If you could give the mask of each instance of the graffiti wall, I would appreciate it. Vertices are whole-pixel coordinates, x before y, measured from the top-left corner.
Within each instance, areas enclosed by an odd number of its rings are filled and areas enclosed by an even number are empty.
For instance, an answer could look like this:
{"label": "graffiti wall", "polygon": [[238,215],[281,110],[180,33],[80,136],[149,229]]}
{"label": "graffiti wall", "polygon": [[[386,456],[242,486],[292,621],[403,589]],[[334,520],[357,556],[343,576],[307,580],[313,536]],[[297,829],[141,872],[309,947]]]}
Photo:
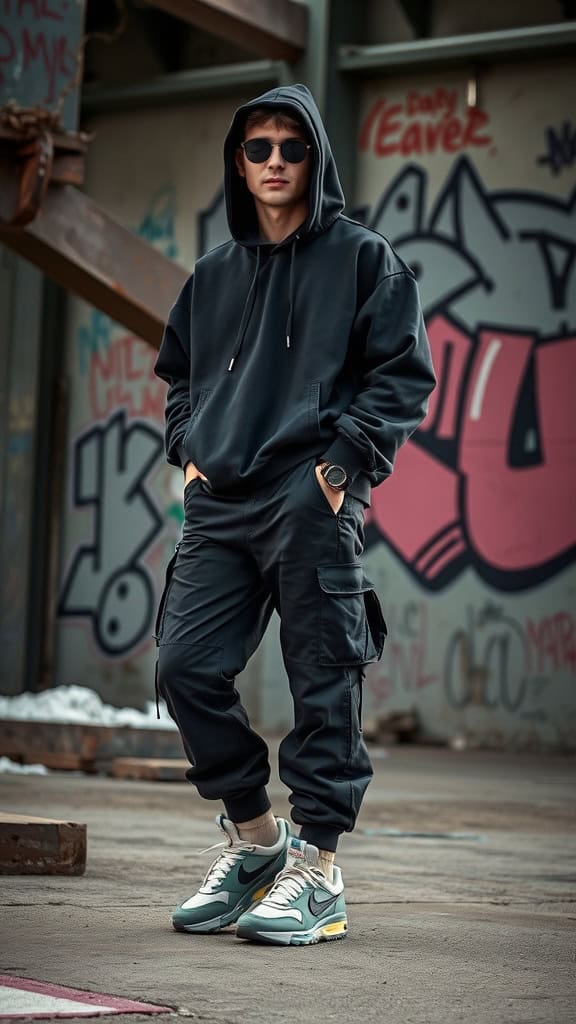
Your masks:
{"label": "graffiti wall", "polygon": [[[166,564],[180,534],[182,519],[182,473],[165,463],[163,444],[165,385],[153,375],[156,351],[97,311],[75,298],[70,304],[67,351],[69,391],[67,469],[58,611],[57,682],[90,686],[114,704],[140,704],[153,696],[155,649],[153,638],[155,613]],[[234,99],[161,112],[112,116],[96,120],[90,127],[97,135],[89,151],[86,190],[99,204],[170,258],[192,268],[197,251],[197,210],[209,204],[220,176],[222,139],[236,104]]]}
{"label": "graffiti wall", "polygon": [[575,86],[573,70],[559,63],[483,71],[477,84],[479,106],[466,106],[467,80],[459,74],[371,83],[364,93],[358,140],[358,216],[387,236],[418,277],[438,381],[425,422],[400,454],[394,476],[375,492],[368,525],[368,565],[384,596],[391,637],[382,663],[368,674],[368,705],[372,712],[418,707],[428,732],[444,737],[461,731],[485,742],[576,747],[576,424],[572,411],[576,364],[576,126],[569,98]]}
{"label": "graffiti wall", "polygon": [[[367,673],[365,706],[367,715],[417,707],[427,734],[444,739],[460,733],[497,746],[576,748],[576,426],[570,410],[576,371],[576,126],[571,104],[574,70],[560,61],[481,70],[475,106],[467,106],[467,77],[460,70],[363,84],[356,146],[358,175],[355,215],[386,235],[418,276],[438,380],[425,423],[401,453],[394,476],[376,491],[367,522],[367,567],[383,599],[390,633],[383,661]],[[154,352],[83,303],[73,301],[68,336],[70,393],[68,466],[58,627],[58,681],[91,686],[114,703],[139,703],[151,695],[154,657],[153,616],[165,565],[182,526],[181,473],[165,465],[162,447],[164,387],[153,375]],[[232,111],[244,96],[190,108],[101,119],[90,155],[88,192],[109,211],[185,266],[227,236],[221,189],[221,144]],[[249,707],[264,726],[284,728],[292,718],[276,623],[245,676]]]}

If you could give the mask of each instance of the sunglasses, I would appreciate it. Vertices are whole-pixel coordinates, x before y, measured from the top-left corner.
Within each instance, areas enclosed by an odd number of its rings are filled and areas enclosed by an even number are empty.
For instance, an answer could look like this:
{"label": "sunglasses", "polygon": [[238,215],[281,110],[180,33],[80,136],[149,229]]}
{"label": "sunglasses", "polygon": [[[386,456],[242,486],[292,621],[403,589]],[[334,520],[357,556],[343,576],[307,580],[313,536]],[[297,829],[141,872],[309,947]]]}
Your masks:
{"label": "sunglasses", "polygon": [[[275,145],[265,138],[256,138],[240,144],[248,160],[253,163],[263,163],[269,158]],[[303,162],[311,145],[300,139],[288,139],[278,144],[282,158],[286,162],[295,164]]]}

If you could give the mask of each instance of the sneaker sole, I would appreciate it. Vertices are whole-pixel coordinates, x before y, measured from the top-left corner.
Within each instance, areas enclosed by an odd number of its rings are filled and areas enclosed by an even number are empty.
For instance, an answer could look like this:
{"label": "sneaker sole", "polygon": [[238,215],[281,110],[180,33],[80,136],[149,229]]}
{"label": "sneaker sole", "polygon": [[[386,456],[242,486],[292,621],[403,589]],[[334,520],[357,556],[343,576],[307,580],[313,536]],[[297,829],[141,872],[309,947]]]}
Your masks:
{"label": "sneaker sole", "polygon": [[333,941],[346,938],[348,927],[346,918],[340,916],[321,923],[314,928],[307,931],[279,932],[274,931],[254,930],[249,927],[238,927],[236,933],[237,937],[266,944],[287,945],[303,945],[316,944],[323,941]]}
{"label": "sneaker sole", "polygon": [[230,911],[217,917],[204,921],[186,923],[172,919],[172,926],[175,931],[202,934],[211,934],[235,923],[242,914],[251,910],[266,894],[273,884],[273,878],[269,883],[250,894],[248,900],[244,898]]}

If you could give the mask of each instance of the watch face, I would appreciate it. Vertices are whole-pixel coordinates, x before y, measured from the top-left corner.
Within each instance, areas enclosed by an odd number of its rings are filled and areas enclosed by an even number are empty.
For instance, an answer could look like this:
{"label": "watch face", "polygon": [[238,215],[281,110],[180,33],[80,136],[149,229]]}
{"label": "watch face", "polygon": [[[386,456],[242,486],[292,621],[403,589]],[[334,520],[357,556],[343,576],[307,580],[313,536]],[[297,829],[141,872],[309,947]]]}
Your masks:
{"label": "watch face", "polygon": [[333,465],[327,468],[324,475],[327,483],[334,488],[342,487],[347,482],[347,475],[345,470],[341,466]]}

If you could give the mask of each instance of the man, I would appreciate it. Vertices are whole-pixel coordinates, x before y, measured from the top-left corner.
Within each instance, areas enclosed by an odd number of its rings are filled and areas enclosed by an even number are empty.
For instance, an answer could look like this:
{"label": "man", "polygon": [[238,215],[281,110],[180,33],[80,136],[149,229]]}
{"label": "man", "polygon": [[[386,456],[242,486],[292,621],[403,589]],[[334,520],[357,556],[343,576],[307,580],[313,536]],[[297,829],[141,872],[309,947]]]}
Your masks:
{"label": "man", "polygon": [[[334,862],[339,834],[352,830],[372,771],[360,728],[364,667],[381,656],[386,631],[378,599],[362,568],[363,517],[372,489],[391,473],[396,451],[423,418],[434,379],[414,276],[382,236],[342,215],[344,200],[324,126],[309,90],[300,85],[275,89],[241,107],[235,114],[224,148],[227,214],[232,240],[201,257],[171,312],[155,370],[168,383],[166,444],[168,461],[185,469],[185,519],[181,541],[170,564],[157,622],[159,687],[180,730],[191,768],[186,774],[204,798],[222,800],[225,810],[217,819],[226,841],[196,894],[174,912],[173,927],[192,932],[211,932],[236,921],[239,937],[280,944],[304,944],[346,936],[347,923],[341,872]],[[266,744],[250,727],[234,682],[261,640],[273,608],[280,614],[282,652],[294,703],[295,726],[279,747],[280,776],[290,791],[293,821],[300,826],[299,838],[291,837],[288,823],[273,816],[266,790],[270,772]]]}

